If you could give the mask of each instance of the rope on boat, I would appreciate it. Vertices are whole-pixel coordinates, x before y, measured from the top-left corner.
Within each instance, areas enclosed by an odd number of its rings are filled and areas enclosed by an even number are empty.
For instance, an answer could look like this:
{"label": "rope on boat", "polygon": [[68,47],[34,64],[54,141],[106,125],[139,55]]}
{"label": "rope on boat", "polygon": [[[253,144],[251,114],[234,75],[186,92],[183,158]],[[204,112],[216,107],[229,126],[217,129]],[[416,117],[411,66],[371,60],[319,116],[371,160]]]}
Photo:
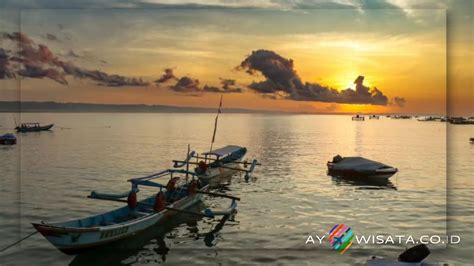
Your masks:
{"label": "rope on boat", "polygon": [[34,231],[36,232],[33,232],[29,234],[21,239],[9,245],[4,248],[1,249],[0,252],[3,252],[12,247],[16,245],[30,237],[36,234],[37,232],[38,234],[38,231]]}

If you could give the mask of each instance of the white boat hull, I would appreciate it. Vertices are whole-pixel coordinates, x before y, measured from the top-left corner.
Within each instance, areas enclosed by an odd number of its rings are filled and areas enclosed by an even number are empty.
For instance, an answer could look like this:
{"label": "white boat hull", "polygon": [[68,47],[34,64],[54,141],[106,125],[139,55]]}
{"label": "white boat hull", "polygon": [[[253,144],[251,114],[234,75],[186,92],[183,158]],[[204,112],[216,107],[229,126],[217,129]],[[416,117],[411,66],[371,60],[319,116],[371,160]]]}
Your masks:
{"label": "white boat hull", "polygon": [[[240,171],[235,169],[241,169],[240,166],[240,160],[232,163],[225,164],[225,168],[222,167],[212,168],[207,169],[205,174],[199,175],[198,176],[200,180],[204,181],[204,183],[209,184],[216,184],[221,183],[227,181],[229,181],[231,177],[239,172]],[[234,168],[232,169],[227,169],[229,168]]]}

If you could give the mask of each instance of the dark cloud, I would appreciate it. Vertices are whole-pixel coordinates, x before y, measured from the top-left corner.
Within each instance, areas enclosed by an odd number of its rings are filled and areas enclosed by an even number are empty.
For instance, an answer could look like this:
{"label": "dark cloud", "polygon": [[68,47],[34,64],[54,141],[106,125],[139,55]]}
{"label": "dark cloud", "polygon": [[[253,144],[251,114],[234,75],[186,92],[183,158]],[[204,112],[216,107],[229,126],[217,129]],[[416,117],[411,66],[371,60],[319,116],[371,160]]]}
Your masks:
{"label": "dark cloud", "polygon": [[158,79],[153,82],[158,83],[163,83],[168,81],[169,80],[177,80],[178,78],[174,75],[173,70],[172,68],[168,68],[164,69],[164,74]]}
{"label": "dark cloud", "polygon": [[190,77],[185,76],[180,78],[179,78],[175,85],[170,86],[170,89],[176,92],[185,93],[195,93],[202,92],[201,88],[199,86],[199,80],[190,78]]}
{"label": "dark cloud", "polygon": [[400,107],[404,107],[406,103],[406,99],[402,97],[394,97],[392,100],[392,105],[395,105]]}
{"label": "dark cloud", "polygon": [[[2,59],[0,59],[0,77],[5,78],[11,78],[13,75],[7,75],[7,69],[10,61],[20,63],[20,69],[16,72],[21,76],[31,78],[48,78],[62,84],[68,84],[64,76],[69,75],[76,78],[87,79],[97,82],[97,85],[106,86],[146,86],[149,82],[145,82],[141,79],[127,77],[119,75],[113,75],[97,70],[88,70],[77,66],[73,63],[64,61],[54,55],[54,54],[46,45],[40,44],[36,45],[28,36],[20,32],[14,32],[12,33],[4,33],[3,38],[7,39],[19,44],[19,51],[10,56],[2,49]],[[69,56],[73,56],[70,50]]]}
{"label": "dark cloud", "polygon": [[104,72],[97,70],[88,70],[80,68],[69,62],[60,62],[59,65],[63,70],[66,75],[71,75],[77,78],[85,79],[89,79],[97,82],[97,85],[114,87],[127,86],[144,86],[149,84],[141,79],[130,78],[118,75],[110,75]]}
{"label": "dark cloud", "polygon": [[356,86],[355,90],[350,89],[346,89],[339,92],[335,89],[315,83],[304,83],[299,76],[294,68],[293,60],[285,58],[274,52],[269,50],[258,50],[252,52],[236,69],[243,70],[252,75],[259,73],[263,75],[267,80],[251,83],[248,87],[253,90],[264,95],[273,94],[282,94],[287,96],[285,98],[300,101],[311,101],[328,102],[352,104],[361,104],[384,105],[388,105],[388,98],[379,89],[375,88],[371,89],[363,85],[364,76],[359,76],[354,82]]}
{"label": "dark cloud", "polygon": [[234,92],[238,93],[243,92],[243,89],[241,88],[236,87],[236,81],[232,79],[225,79],[221,78],[221,82],[222,88],[225,92],[231,93]]}
{"label": "dark cloud", "polygon": [[14,78],[15,76],[14,72],[12,71],[10,62],[8,58],[7,52],[5,49],[1,48],[0,49],[0,79]]}
{"label": "dark cloud", "polygon": [[44,69],[40,67],[36,66],[28,66],[28,65],[18,71],[18,74],[25,77],[34,78],[48,78],[65,85],[68,84],[64,76],[64,73],[60,73],[57,69],[51,68]]}
{"label": "dark cloud", "polygon": [[221,82],[220,82],[222,86],[220,87],[204,85],[203,91],[207,92],[220,93],[239,93],[243,92],[243,89],[241,88],[235,87],[236,85],[236,81],[232,79],[222,79],[221,77]]}
{"label": "dark cloud", "polygon": [[226,79],[220,78],[220,82],[221,86],[217,86],[205,85],[201,87],[199,80],[186,76],[180,78],[176,76],[171,68],[166,68],[163,75],[158,79],[154,81],[157,85],[168,82],[170,80],[176,80],[175,84],[169,86],[169,89],[176,92],[183,93],[188,93],[193,96],[201,96],[204,92],[211,93],[238,93],[243,92],[243,88],[236,87],[236,81],[232,79]]}

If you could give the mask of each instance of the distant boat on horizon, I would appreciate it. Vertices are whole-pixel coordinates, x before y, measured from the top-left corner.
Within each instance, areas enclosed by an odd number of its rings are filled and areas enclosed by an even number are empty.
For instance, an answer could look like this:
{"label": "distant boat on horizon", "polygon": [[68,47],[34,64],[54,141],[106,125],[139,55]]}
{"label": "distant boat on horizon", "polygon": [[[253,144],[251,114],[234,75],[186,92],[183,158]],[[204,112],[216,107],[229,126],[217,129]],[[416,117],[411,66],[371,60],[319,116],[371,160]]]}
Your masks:
{"label": "distant boat on horizon", "polygon": [[360,115],[358,114],[352,117],[352,121],[364,121],[365,119],[364,115]]}
{"label": "distant boat on horizon", "polygon": [[46,131],[51,129],[54,125],[55,124],[44,125],[46,126],[41,126],[40,123],[23,123],[19,126],[15,127],[15,130],[18,132],[33,132]]}

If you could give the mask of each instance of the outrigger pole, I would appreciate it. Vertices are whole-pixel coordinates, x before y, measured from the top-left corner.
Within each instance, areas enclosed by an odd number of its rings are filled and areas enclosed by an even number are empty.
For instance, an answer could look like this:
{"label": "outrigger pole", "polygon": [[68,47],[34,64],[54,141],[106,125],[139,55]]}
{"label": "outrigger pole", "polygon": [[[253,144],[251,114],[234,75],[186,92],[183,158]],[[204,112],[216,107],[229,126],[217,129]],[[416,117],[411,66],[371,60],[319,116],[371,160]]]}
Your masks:
{"label": "outrigger pole", "polygon": [[[223,168],[227,169],[240,171],[245,172],[249,172],[249,170],[239,168],[229,167],[222,165],[221,165],[217,167],[222,168]],[[174,163],[177,164],[184,163],[196,165],[199,165],[199,163],[186,161],[173,160]],[[251,162],[253,163],[245,162],[235,162],[233,163],[240,164],[247,164],[251,166],[255,163]],[[257,165],[261,165],[263,164],[257,163],[254,164]]]}
{"label": "outrigger pole", "polygon": [[214,128],[213,135],[211,143],[210,149],[209,153],[210,152],[211,154],[213,146],[215,139],[217,127],[219,114],[221,113],[221,111],[223,95],[221,95],[219,107],[217,111],[217,115],[216,115]]}

